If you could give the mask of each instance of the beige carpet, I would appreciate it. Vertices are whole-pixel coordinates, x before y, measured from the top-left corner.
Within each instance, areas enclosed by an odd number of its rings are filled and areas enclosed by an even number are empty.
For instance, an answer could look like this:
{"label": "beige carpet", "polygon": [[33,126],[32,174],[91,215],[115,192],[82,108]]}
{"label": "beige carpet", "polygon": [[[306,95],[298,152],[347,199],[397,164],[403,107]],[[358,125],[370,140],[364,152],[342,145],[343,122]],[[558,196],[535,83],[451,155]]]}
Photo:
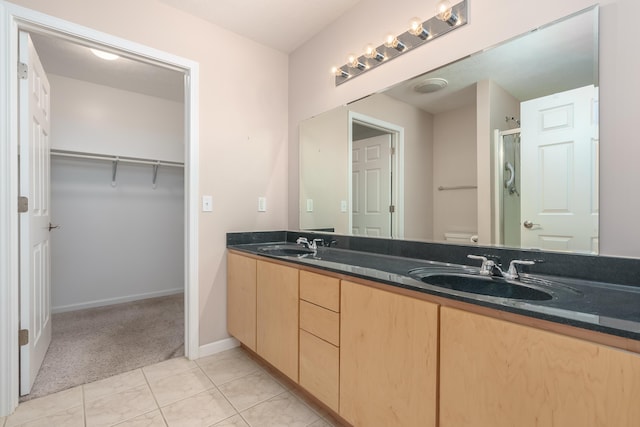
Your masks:
{"label": "beige carpet", "polygon": [[121,304],[56,314],[52,315],[52,341],[30,395],[21,398],[21,402],[83,384],[97,380],[172,358],[184,355],[184,294],[178,294],[169,296],[137,301]]}

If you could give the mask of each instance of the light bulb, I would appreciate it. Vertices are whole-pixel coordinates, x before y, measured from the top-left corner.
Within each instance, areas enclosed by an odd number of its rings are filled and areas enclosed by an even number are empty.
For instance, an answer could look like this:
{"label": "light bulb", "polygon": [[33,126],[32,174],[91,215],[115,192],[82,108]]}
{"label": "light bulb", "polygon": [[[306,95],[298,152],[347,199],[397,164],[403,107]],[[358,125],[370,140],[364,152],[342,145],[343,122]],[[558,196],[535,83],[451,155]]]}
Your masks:
{"label": "light bulb", "polygon": [[371,44],[367,44],[369,45],[365,46],[365,51],[364,56],[367,58],[374,59],[380,62],[385,59],[383,55],[377,51],[376,47]]}
{"label": "light bulb", "polygon": [[411,34],[424,40],[429,37],[429,31],[425,30],[422,24],[422,19],[415,17],[411,19],[409,28],[408,32]]}
{"label": "light bulb", "polygon": [[90,47],[91,52],[96,56],[100,58],[105,60],[112,61],[118,59],[119,57],[118,55],[91,48]]}
{"label": "light bulb", "polygon": [[337,77],[341,77],[345,78],[349,77],[349,74],[340,68],[335,66],[331,68],[331,73]]}
{"label": "light bulb", "polygon": [[367,67],[362,63],[360,62],[358,58],[355,54],[352,53],[348,55],[347,63],[349,67],[353,68],[357,68],[361,70],[365,69]]}
{"label": "light bulb", "polygon": [[440,0],[436,7],[436,18],[446,23],[450,26],[455,26],[458,22],[458,17],[453,11],[449,0]]}
{"label": "light bulb", "polygon": [[384,45],[388,48],[393,48],[401,52],[406,48],[406,44],[405,46],[401,41],[399,41],[397,37],[390,33],[385,36],[385,38]]}

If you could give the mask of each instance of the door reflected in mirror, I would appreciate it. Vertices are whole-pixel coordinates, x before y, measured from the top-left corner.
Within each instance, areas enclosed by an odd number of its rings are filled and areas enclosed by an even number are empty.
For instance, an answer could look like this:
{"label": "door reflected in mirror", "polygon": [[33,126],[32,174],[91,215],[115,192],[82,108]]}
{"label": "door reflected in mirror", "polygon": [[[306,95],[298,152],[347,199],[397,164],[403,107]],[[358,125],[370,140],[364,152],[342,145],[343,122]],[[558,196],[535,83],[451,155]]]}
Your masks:
{"label": "door reflected in mirror", "polygon": [[300,123],[300,228],[366,236],[442,242],[530,248],[587,253],[598,253],[598,71],[597,32],[598,8],[594,7],[370,96]]}

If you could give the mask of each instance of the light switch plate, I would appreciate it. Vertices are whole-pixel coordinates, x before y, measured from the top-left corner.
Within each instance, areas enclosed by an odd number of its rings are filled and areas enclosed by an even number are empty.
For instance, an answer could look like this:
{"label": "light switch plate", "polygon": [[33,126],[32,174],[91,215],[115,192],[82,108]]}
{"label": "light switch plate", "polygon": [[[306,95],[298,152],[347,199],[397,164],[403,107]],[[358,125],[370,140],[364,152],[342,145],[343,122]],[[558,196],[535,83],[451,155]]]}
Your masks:
{"label": "light switch plate", "polygon": [[313,199],[306,199],[306,211],[309,212],[313,212]]}
{"label": "light switch plate", "polygon": [[202,195],[202,211],[205,212],[212,212],[212,196],[208,195],[204,195],[203,197]]}
{"label": "light switch plate", "polygon": [[340,204],[340,209],[342,213],[347,212],[348,207],[347,202],[346,200],[342,200]]}
{"label": "light switch plate", "polygon": [[258,212],[266,212],[266,197],[259,197],[258,200]]}

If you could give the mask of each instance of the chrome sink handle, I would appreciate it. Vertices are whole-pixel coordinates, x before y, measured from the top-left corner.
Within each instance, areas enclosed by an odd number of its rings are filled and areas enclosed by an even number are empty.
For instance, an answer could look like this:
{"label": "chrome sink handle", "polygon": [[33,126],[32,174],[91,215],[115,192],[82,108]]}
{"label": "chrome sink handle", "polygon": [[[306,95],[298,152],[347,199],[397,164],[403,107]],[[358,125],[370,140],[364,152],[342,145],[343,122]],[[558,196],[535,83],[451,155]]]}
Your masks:
{"label": "chrome sink handle", "polygon": [[466,256],[470,259],[481,260],[482,264],[480,268],[479,274],[485,276],[490,276],[494,275],[494,269],[499,268],[495,261],[491,260],[484,256],[474,255],[470,254]]}
{"label": "chrome sink handle", "polygon": [[503,275],[506,279],[515,280],[519,278],[519,273],[516,266],[519,265],[534,265],[536,261],[526,260],[519,260],[515,259],[510,262],[509,268],[507,272],[503,273]]}
{"label": "chrome sink handle", "polygon": [[296,241],[297,244],[301,244],[309,249],[316,251],[319,243],[322,245],[324,244],[324,240],[322,239],[313,239],[310,243],[307,238],[303,237],[299,237]]}

